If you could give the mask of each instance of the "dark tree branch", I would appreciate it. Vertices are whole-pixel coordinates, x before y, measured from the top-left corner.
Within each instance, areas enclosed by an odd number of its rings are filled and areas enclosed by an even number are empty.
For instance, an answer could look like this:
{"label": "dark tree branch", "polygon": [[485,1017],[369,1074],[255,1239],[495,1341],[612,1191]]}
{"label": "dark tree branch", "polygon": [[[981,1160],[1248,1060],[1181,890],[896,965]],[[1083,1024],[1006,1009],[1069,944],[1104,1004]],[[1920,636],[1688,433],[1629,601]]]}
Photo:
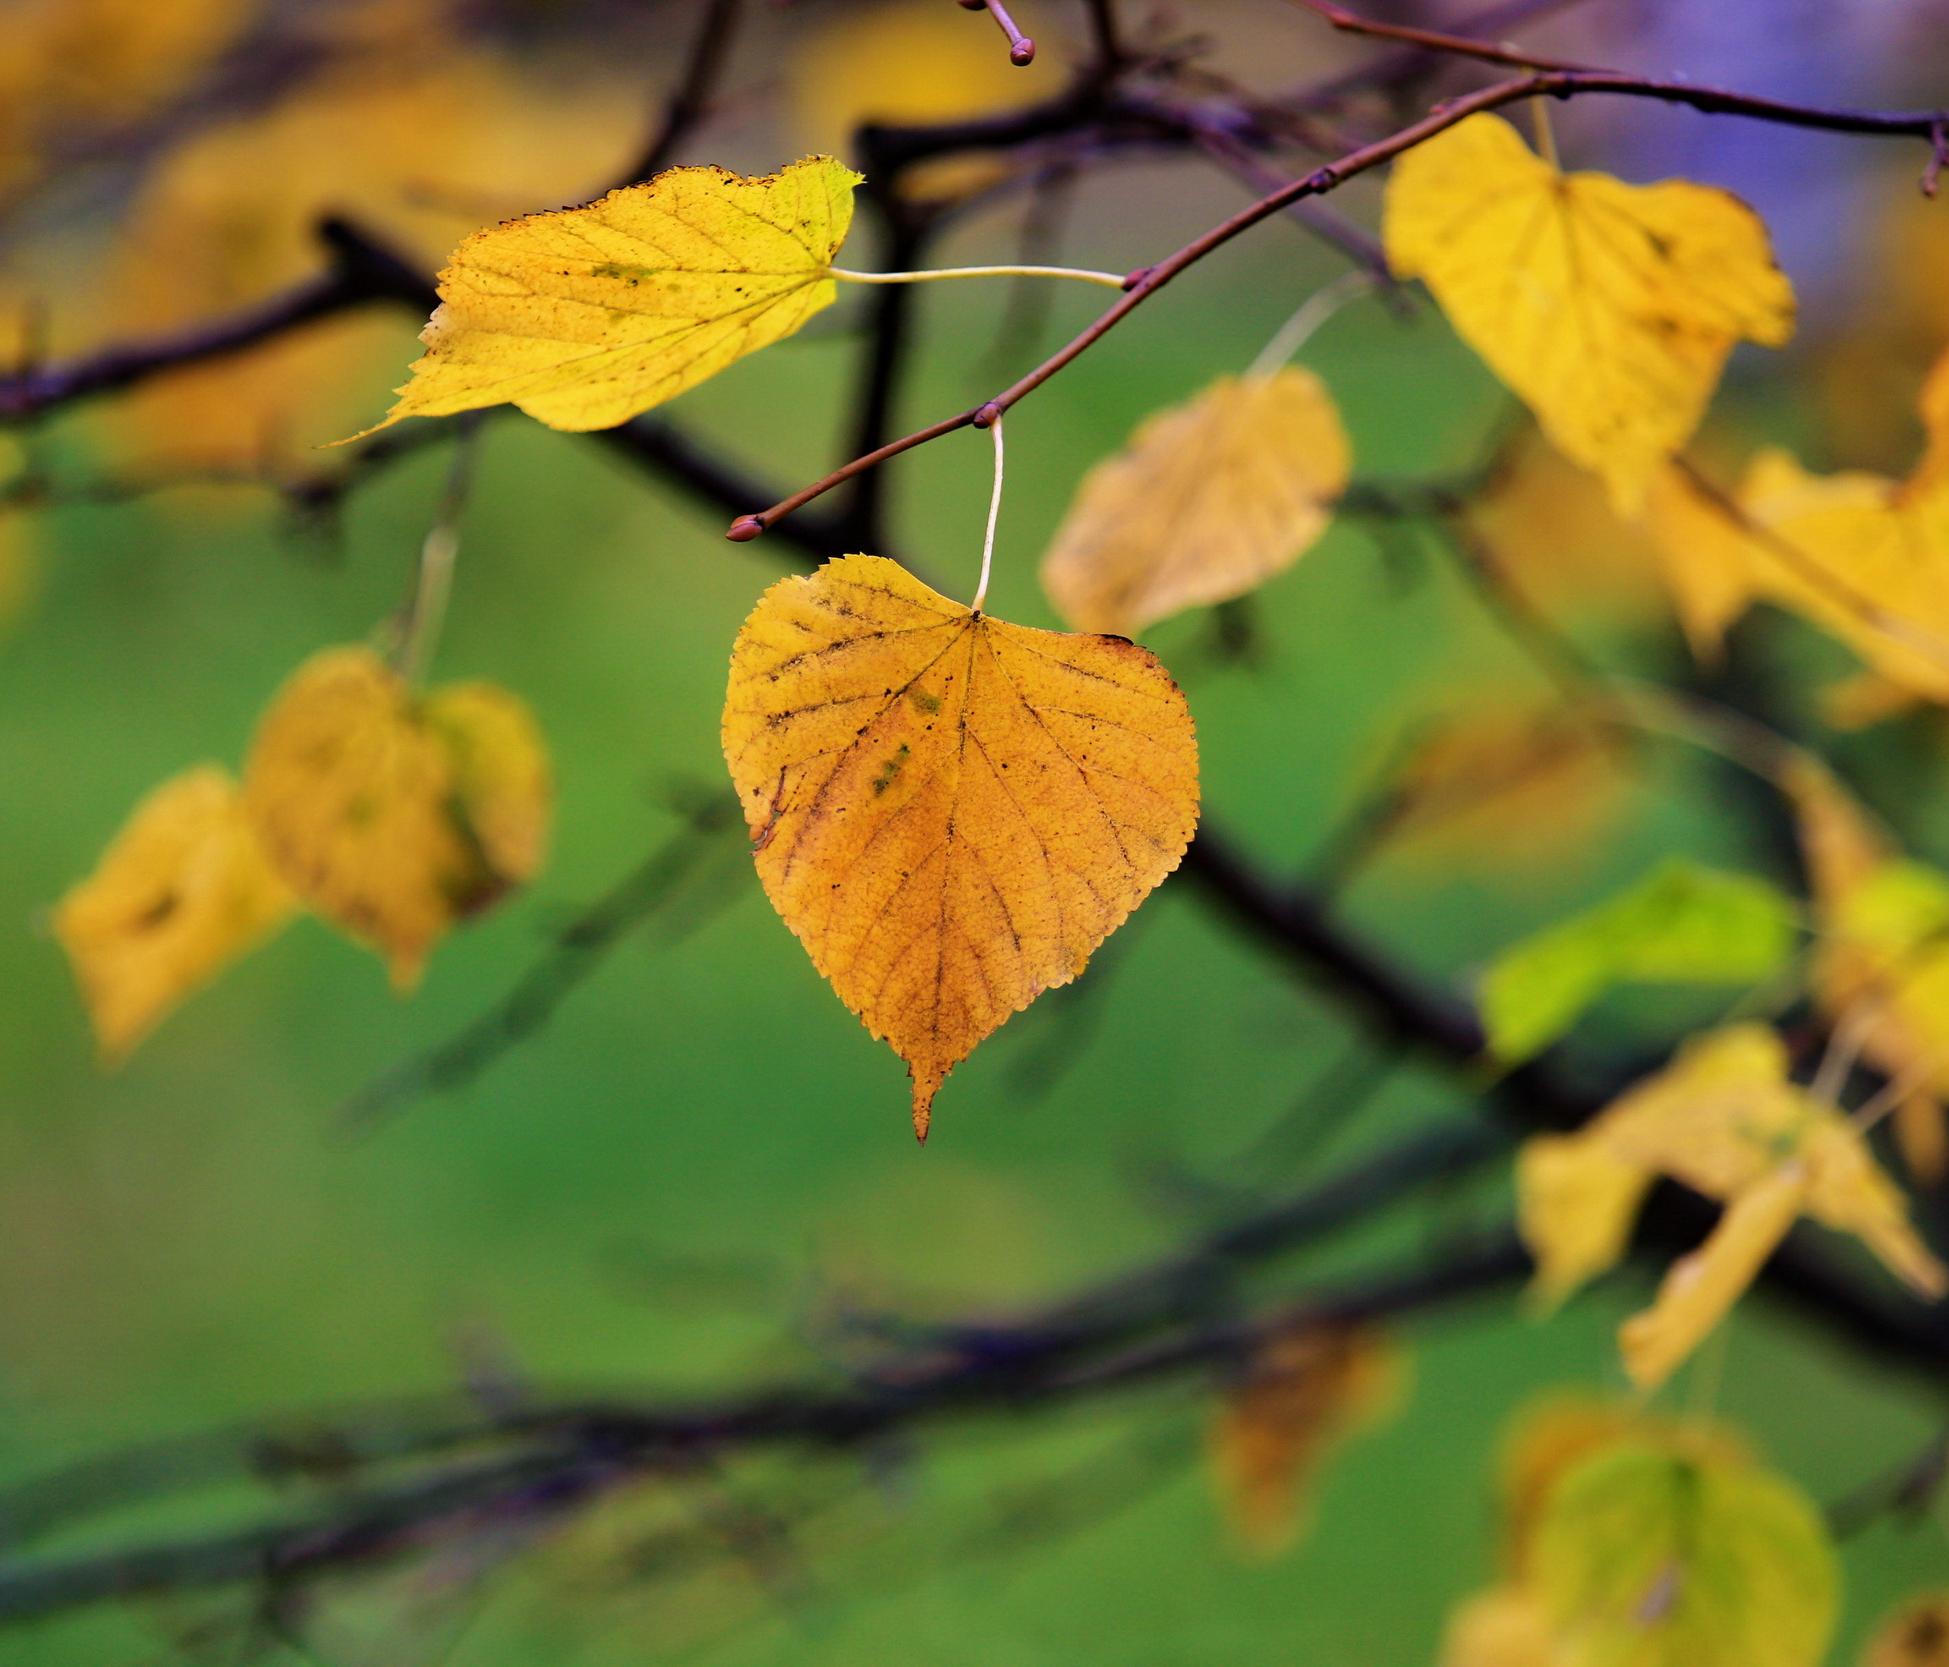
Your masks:
{"label": "dark tree branch", "polygon": [[1260,198],[1153,265],[1131,273],[1123,296],[1059,351],[992,398],[853,459],[769,508],[740,516],[726,532],[735,542],[752,539],[820,495],[891,458],[964,427],[988,427],[1092,347],[1172,279],[1262,221],[1306,199],[1321,196],[1474,115],[1540,95],[1564,99],[1590,94],[1642,97],[1692,108],[1704,113],[1734,115],[1792,127],[1851,134],[1919,138],[1931,141],[1946,117],[1943,111],[1879,112],[1821,108],[1689,84],[1604,72],[1540,71],[1452,100],[1398,131],[1359,148]]}
{"label": "dark tree branch", "polygon": [[629,184],[648,179],[673,161],[678,150],[709,114],[710,106],[736,34],[741,0],[705,0],[704,10],[685,65],[667,101],[658,124],[618,183]]}

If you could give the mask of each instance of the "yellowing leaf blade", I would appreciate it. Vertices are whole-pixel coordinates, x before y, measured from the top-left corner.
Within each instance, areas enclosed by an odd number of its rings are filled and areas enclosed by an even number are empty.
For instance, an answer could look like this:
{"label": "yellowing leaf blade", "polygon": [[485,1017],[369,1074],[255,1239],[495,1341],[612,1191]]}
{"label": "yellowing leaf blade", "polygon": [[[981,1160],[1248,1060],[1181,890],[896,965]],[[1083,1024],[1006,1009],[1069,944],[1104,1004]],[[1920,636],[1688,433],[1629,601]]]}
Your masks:
{"label": "yellowing leaf blade", "polygon": [[888,560],[858,554],[771,587],[746,622],[735,644],[723,725],[724,752],[752,831],[758,872],[775,907],[850,1009],[909,1064],[916,1129],[925,1137],[932,1097],[949,1070],[1011,1014],[1081,972],[1093,951],[1179,862],[1197,821],[1197,745],[1182,693],[1148,652],[1119,638],[1066,635],[1005,624],[940,596]]}
{"label": "yellowing leaf blade", "polygon": [[137,807],[90,877],[72,888],[54,909],[53,929],[75,970],[103,1057],[111,1063],[126,1055],[178,1002],[286,922],[296,903],[263,854],[228,771],[208,764],[185,772],[153,790]]}
{"label": "yellowing leaf blade", "polygon": [[578,431],[615,426],[709,378],[737,359],[794,333],[837,293],[827,269],[849,230],[857,174],[829,158],[807,158],[765,178],[744,178],[710,167],[669,169],[646,184],[622,188],[585,207],[533,215],[478,232],[462,243],[439,278],[441,301],[421,337],[427,349],[383,424],[511,402],[553,428]]}
{"label": "yellowing leaf blade", "polygon": [[1076,629],[1130,635],[1175,612],[1240,596],[1297,560],[1325,528],[1351,469],[1351,450],[1336,408],[1321,380],[1301,367],[1289,367],[1264,378],[1220,378],[1186,404],[1155,414],[1138,427],[1124,451],[1097,465],[1086,477],[1042,565],[1043,584],[1062,617]]}
{"label": "yellowing leaf blade", "polygon": [[245,773],[246,802],[272,859],[297,894],[318,914],[386,955],[396,986],[412,987],[432,947],[456,922],[482,909],[536,872],[545,846],[551,788],[543,742],[525,707],[506,691],[470,684],[420,697],[365,648],[338,648],[318,653],[292,676],[261,719]]}
{"label": "yellowing leaf blade", "polygon": [[1532,153],[1506,120],[1480,113],[1409,151],[1396,162],[1387,188],[1383,230],[1389,261],[1398,274],[1424,278],[1457,331],[1528,405],[1559,450],[1603,476],[1621,512],[1634,512],[1656,471],[1695,431],[1734,342],[1744,338],[1776,346],[1792,333],[1792,288],[1774,265],[1763,225],[1749,208],[1728,194],[1680,180],[1635,187],[1601,174],[1564,175]]}
{"label": "yellowing leaf blade", "polygon": [[1592,1457],[1568,1474],[1553,1493],[1537,1532],[1534,1584],[1563,1648],[1561,1667],[1814,1667],[1823,1659],[1838,1609],[1838,1563],[1819,1514],[1796,1488],[1761,1469],[1709,1451],[1678,1451],[1650,1442],[1626,1441]]}
{"label": "yellowing leaf blade", "polygon": [[1619,1337],[1626,1372],[1641,1389],[1657,1388],[1728,1314],[1788,1232],[1807,1202],[1807,1179],[1800,1166],[1789,1166],[1769,1175],[1735,1197],[1705,1243],[1670,1267],[1651,1308],[1624,1322]]}

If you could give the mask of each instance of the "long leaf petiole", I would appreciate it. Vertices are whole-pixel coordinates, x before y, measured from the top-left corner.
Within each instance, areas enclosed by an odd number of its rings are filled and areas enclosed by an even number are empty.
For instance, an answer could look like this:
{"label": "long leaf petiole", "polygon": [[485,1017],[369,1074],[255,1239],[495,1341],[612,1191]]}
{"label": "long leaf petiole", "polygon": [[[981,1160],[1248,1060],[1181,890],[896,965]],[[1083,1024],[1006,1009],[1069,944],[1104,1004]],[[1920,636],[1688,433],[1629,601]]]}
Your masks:
{"label": "long leaf petiole", "polygon": [[829,266],[826,275],[838,281],[866,285],[907,284],[986,277],[1043,277],[1072,279],[1122,291],[1126,286],[1125,275],[1069,267],[1006,264],[890,273],[863,273]]}

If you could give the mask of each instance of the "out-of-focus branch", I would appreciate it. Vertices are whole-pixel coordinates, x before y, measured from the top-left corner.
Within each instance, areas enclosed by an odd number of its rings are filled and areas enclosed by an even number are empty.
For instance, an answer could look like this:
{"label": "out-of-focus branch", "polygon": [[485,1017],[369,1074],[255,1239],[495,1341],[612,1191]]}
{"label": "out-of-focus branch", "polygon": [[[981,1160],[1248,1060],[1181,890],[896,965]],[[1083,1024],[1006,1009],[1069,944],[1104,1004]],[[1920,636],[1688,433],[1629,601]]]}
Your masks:
{"label": "out-of-focus branch", "polygon": [[647,179],[673,161],[677,151],[707,116],[736,34],[741,0],[706,0],[687,61],[648,140],[617,183],[628,184]]}
{"label": "out-of-focus branch", "polygon": [[1473,116],[1541,95],[1562,99],[1591,94],[1641,97],[1688,107],[1705,113],[1734,115],[1792,127],[1851,134],[1919,138],[1932,143],[1946,116],[1942,111],[1873,112],[1817,107],[1679,82],[1594,71],[1548,70],[1502,82],[1441,105],[1418,120],[1278,188],[1214,226],[1157,263],[1131,273],[1122,297],[1061,349],[998,394],[962,412],[937,421],[845,463],[769,508],[739,516],[726,532],[733,541],[749,541],[825,493],[893,457],[965,427],[988,427],[1095,345],[1173,279],[1249,229],[1305,199],[1322,196]]}

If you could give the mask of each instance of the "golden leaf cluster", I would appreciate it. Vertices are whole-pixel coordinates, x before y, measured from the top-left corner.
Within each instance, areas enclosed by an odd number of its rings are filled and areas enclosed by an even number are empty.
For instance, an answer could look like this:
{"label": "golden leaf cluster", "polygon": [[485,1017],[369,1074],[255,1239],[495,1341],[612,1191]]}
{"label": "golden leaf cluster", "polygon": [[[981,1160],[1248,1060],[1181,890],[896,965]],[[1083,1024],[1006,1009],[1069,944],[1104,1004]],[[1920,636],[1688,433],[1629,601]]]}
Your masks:
{"label": "golden leaf cluster", "polygon": [[534,875],[544,855],[552,793],[546,748],[525,705],[496,686],[473,682],[416,693],[369,649],[340,647],[319,654],[300,668],[264,715],[240,786],[218,765],[201,766],[167,782],[142,801],[89,876],[69,890],[54,910],[54,929],[75,971],[104,1059],[117,1062],[186,996],[282,926],[303,906],[383,953],[401,990],[417,981],[429,950],[451,927]]}
{"label": "golden leaf cluster", "polygon": [[1655,1179],[1668,1176],[1726,1207],[1708,1241],[1671,1267],[1651,1308],[1627,1320],[1619,1334],[1626,1372],[1639,1387],[1654,1388],[1721,1322],[1795,1222],[1804,1216],[1857,1238],[1916,1293],[1933,1300],[1949,1289],[1949,1273],[1913,1232],[1903,1195],[1872,1157],[1860,1130],[1841,1112],[1789,1080],[1787,1048],[1763,1025],[1737,1025],[1691,1039],[1668,1067],[1631,1089],[1577,1134],[1535,1136],[1523,1146],[1517,1165],[1519,1227],[1537,1262],[1535,1295],[1552,1307],[1623,1256],[1639,1210]]}

